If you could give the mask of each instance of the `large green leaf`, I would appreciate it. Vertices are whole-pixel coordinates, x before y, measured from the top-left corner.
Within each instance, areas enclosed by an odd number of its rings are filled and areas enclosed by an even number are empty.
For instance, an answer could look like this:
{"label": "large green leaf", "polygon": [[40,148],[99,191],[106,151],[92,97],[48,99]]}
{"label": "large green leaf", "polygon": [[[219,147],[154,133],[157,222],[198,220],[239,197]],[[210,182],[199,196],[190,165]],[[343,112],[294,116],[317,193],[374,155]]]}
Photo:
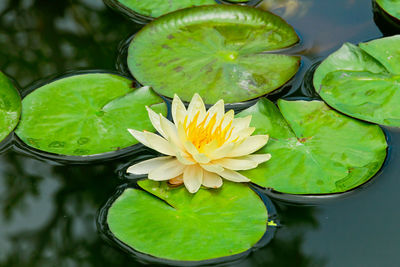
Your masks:
{"label": "large green leaf", "polygon": [[314,74],[313,83],[315,89],[319,92],[321,85],[322,81],[328,73],[333,71],[340,70],[359,71],[375,73],[381,73],[387,71],[384,67],[371,56],[356,46],[350,43],[345,43],[339,50],[333,53],[329,56],[319,65]]}
{"label": "large green leaf", "polygon": [[266,231],[268,216],[266,207],[260,197],[245,184],[225,182],[221,189],[201,189],[195,194],[189,193],[184,187],[174,188],[169,187],[165,182],[159,182],[144,180],[138,183],[145,191],[134,189],[126,189],[116,200],[108,210],[107,221],[109,228],[116,238],[137,251],[157,257],[171,260],[190,261],[198,261],[238,254],[248,250],[260,240]]}
{"label": "large green leaf", "polygon": [[363,184],[376,174],[381,167],[385,159],[387,145],[384,134],[379,126],[366,123],[343,115],[331,109],[321,101],[292,101],[278,100],[278,108],[267,99],[263,99],[253,106],[239,114],[239,116],[252,115],[252,126],[256,127],[256,134],[270,134],[270,142],[258,153],[270,153],[272,156],[271,160],[252,170],[242,172],[253,182],[263,187],[271,188],[279,192],[294,194],[324,194],[344,192]]}
{"label": "large green leaf", "polygon": [[212,5],[217,3],[213,0],[167,0],[169,1],[163,0],[152,0],[148,1],[142,0],[114,0],[121,4],[139,14],[146,16],[155,18],[170,12],[177,10],[194,6],[207,5]]}
{"label": "large green leaf", "polygon": [[21,111],[21,100],[20,96],[18,92],[10,80],[0,71],[0,142],[9,135],[11,131],[15,128],[18,123]]}
{"label": "large green leaf", "polygon": [[232,103],[250,100],[270,92],[280,87],[296,74],[300,61],[299,57],[262,52],[275,50],[291,46],[298,42],[298,37],[292,27],[276,15],[253,8],[241,6],[231,6],[220,5],[211,7],[207,6],[181,10],[162,17],[145,26],[134,38],[130,44],[128,56],[128,65],[131,72],[137,80],[143,84],[151,86],[160,94],[171,97],[176,93],[185,101],[189,101],[195,92],[199,93],[207,104],[213,104],[220,99],[224,99],[226,103]]}
{"label": "large green leaf", "polygon": [[400,35],[384,38],[361,44],[358,47],[350,44],[346,44],[340,49],[331,55],[319,66],[314,75],[314,86],[322,98],[332,107],[344,113],[357,118],[384,125],[400,127],[400,107],[398,104],[400,100],[399,84],[400,78]]}
{"label": "large green leaf", "polygon": [[146,87],[138,89],[132,88],[132,81],[117,75],[102,73],[75,75],[52,82],[37,89],[24,98],[22,102],[22,114],[21,121],[16,131],[17,135],[28,145],[40,150],[63,155],[91,155],[114,151],[136,144],[138,142],[128,133],[127,128],[142,130],[155,131],[148,117],[145,105],[151,106],[155,110],[165,115],[167,111],[166,106],[160,97]]}
{"label": "large green leaf", "polygon": [[376,1],[381,8],[386,12],[392,16],[400,20],[400,1],[398,0],[376,0]]}
{"label": "large green leaf", "polygon": [[383,65],[385,66],[390,73],[400,75],[400,35],[374,40],[366,43],[360,43],[359,46],[360,48],[372,56]]}

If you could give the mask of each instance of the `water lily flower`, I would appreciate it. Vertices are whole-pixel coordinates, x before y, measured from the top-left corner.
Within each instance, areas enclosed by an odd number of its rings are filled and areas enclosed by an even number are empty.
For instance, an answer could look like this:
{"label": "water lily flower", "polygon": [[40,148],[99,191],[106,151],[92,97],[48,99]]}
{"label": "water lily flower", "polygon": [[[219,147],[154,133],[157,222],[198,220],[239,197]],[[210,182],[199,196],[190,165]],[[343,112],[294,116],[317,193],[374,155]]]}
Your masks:
{"label": "water lily flower", "polygon": [[235,182],[247,182],[251,180],[236,171],[252,169],[271,158],[271,154],[252,154],[267,144],[269,135],[252,135],[256,128],[250,126],[251,116],[240,118],[234,118],[234,111],[230,110],[225,114],[224,101],[220,100],[207,111],[200,96],[195,93],[187,109],[176,94],[172,103],[172,111],[173,123],[169,120],[147,107],[148,114],[153,125],[160,135],[144,131],[144,132],[129,129],[130,133],[140,142],[146,146],[166,155],[141,162],[128,168],[127,172],[134,174],[148,174],[149,180],[162,181],[168,180],[171,185],[179,185],[183,183],[189,192],[196,193],[202,185],[209,188],[220,188],[223,183],[222,178]]}

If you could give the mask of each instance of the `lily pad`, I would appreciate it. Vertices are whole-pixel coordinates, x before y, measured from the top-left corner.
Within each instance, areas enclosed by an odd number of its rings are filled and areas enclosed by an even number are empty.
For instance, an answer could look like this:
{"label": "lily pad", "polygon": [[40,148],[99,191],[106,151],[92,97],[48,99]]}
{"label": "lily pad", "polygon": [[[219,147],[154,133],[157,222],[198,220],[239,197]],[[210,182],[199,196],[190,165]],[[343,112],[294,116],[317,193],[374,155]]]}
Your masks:
{"label": "lily pad", "polygon": [[379,6],[381,8],[388,14],[397,19],[400,20],[400,1],[398,0],[376,0],[376,2]]}
{"label": "lily pad", "polygon": [[75,156],[92,155],[119,150],[138,143],[129,133],[126,129],[131,128],[142,130],[154,131],[145,108],[146,104],[158,112],[166,114],[167,110],[165,103],[148,86],[138,89],[132,88],[132,81],[126,78],[117,75],[104,73],[92,73],[76,75],[54,81],[35,90],[24,98],[22,102],[22,117],[16,132],[20,139],[31,147],[44,151],[57,154]]}
{"label": "lily pad", "polygon": [[266,147],[260,150],[260,153],[270,153],[272,156],[271,160],[254,169],[243,172],[253,182],[263,187],[272,189],[279,192],[293,194],[328,194],[348,191],[366,182],[379,171],[386,157],[386,151],[387,145],[384,133],[379,126],[360,121],[341,114],[332,109],[321,101],[292,101],[278,100],[278,107],[266,99],[262,99],[257,104],[242,112],[239,116],[252,115],[252,126],[256,127],[256,134],[270,134],[270,140]]}
{"label": "lily pad", "polygon": [[21,99],[19,94],[17,90],[9,79],[0,71],[0,141],[4,140],[14,129],[18,123],[20,117],[21,111]]}
{"label": "lily pad", "polygon": [[242,253],[253,247],[263,236],[267,228],[268,212],[261,198],[245,184],[226,182],[221,189],[201,189],[195,194],[189,193],[184,187],[174,188],[169,187],[166,182],[157,182],[149,180],[141,180],[138,185],[145,190],[133,189],[126,189],[115,201],[108,210],[107,221],[109,228],[115,237],[138,252],[164,259],[182,261],[199,261],[223,257]]}
{"label": "lily pad", "polygon": [[156,18],[162,15],[181,9],[195,6],[208,5],[212,5],[217,3],[213,0],[171,0],[167,1],[163,0],[153,0],[149,1],[137,0],[113,0],[118,2],[124,6],[141,15],[148,16],[146,17]]}
{"label": "lily pad", "polygon": [[400,35],[384,38],[365,43],[361,43],[358,47],[350,44],[346,44],[340,49],[328,57],[317,69],[314,75],[314,86],[322,98],[332,107],[348,115],[367,121],[388,126],[400,127],[400,107],[398,104],[400,100]]}
{"label": "lily pad", "polygon": [[140,83],[154,87],[155,91],[168,97],[178,94],[183,101],[190,101],[194,93],[198,92],[207,104],[213,104],[220,99],[224,99],[226,103],[234,103],[253,99],[266,94],[282,86],[295,75],[299,68],[300,58],[296,56],[283,55],[273,51],[291,46],[297,43],[299,39],[294,29],[278,16],[251,7],[220,5],[216,6],[205,6],[178,11],[162,17],[145,26],[133,39],[130,45],[128,53],[128,65],[131,72]]}

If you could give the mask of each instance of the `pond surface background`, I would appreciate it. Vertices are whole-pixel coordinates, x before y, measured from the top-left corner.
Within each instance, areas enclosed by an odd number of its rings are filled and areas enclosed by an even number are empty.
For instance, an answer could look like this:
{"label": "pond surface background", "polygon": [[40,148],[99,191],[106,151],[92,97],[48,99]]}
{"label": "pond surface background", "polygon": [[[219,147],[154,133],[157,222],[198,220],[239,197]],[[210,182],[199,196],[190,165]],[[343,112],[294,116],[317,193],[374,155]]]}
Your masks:
{"label": "pond surface background", "polygon": [[[139,262],[107,244],[98,234],[96,226],[96,213],[122,182],[115,171],[120,165],[129,161],[129,157],[102,164],[83,166],[65,166],[38,161],[10,148],[0,153],[0,266],[143,266]],[[294,205],[275,201],[282,226],[270,244],[231,266],[400,266],[400,214],[398,206],[400,202],[400,130],[387,130],[390,148],[388,160],[382,171],[370,185],[347,197],[315,205]],[[102,69],[115,71],[119,45],[141,27],[106,7],[101,0],[77,0],[65,1],[43,0],[0,0],[0,70],[13,77],[23,89],[45,78],[72,70],[89,69]],[[304,74],[308,67],[339,48],[343,42],[358,43],[383,36],[374,23],[371,2],[367,0],[348,0],[325,1],[318,0],[264,1],[284,5],[272,11],[282,16],[300,33],[303,42],[299,48],[305,62],[300,76]],[[294,83],[299,84],[301,77]]]}

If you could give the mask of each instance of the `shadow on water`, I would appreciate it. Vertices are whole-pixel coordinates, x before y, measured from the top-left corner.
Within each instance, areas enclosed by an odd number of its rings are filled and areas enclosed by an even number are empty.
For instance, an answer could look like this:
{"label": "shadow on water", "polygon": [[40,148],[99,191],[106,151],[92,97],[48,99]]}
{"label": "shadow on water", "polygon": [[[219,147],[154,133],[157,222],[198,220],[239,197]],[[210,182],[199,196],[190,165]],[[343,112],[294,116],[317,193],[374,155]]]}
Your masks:
{"label": "shadow on water", "polygon": [[[132,158],[123,158],[103,164],[81,165],[62,165],[40,161],[0,145],[0,266],[143,266],[139,262],[102,241],[96,227],[96,213],[114,192],[116,187],[122,183],[117,174]],[[395,158],[399,156],[395,149],[400,147],[400,132],[389,130],[392,140],[393,154],[384,173],[373,184],[357,195],[329,204],[306,206],[275,202],[282,227],[277,231],[274,239],[265,247],[259,249],[243,260],[230,266],[356,266],[395,266],[390,263],[399,262],[398,251],[400,240],[398,233],[399,216],[397,211],[399,181]],[[43,0],[0,0],[0,68],[15,79],[22,87],[52,75],[79,69],[103,69],[114,70],[120,42],[127,39],[141,27],[106,7],[101,0],[73,0],[65,1]],[[264,0],[258,8],[268,9],[282,16],[295,27],[304,41],[299,53],[304,57],[305,67],[294,86],[286,92],[280,92],[279,96],[297,96],[296,87],[301,88],[303,94],[313,94],[309,87],[301,85],[304,74],[308,80],[307,69],[347,41],[355,43],[380,37],[380,33],[373,20],[371,1],[362,0],[319,1],[315,0]]]}

